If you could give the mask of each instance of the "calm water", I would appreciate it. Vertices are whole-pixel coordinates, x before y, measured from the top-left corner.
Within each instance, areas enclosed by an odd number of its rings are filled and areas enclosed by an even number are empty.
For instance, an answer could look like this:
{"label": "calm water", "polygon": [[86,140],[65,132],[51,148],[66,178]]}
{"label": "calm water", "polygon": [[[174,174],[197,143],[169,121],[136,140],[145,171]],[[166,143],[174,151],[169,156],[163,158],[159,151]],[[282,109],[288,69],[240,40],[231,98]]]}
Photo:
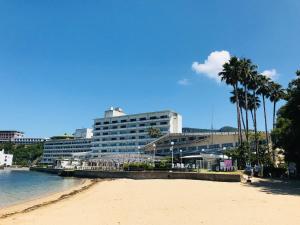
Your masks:
{"label": "calm water", "polygon": [[22,202],[42,196],[46,194],[63,191],[82,182],[78,179],[72,178],[64,178],[54,175],[36,172],[28,171],[0,170],[0,208]]}

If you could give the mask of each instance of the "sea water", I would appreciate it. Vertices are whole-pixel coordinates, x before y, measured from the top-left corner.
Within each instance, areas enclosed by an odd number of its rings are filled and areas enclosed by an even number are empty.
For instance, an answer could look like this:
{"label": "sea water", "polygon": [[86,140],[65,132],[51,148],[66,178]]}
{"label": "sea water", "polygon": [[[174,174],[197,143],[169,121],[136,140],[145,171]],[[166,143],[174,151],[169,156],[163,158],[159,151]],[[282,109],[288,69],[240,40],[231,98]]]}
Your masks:
{"label": "sea water", "polygon": [[72,178],[65,178],[55,175],[37,172],[26,170],[14,170],[7,169],[3,170],[0,170],[0,208],[12,205],[30,200],[53,193],[62,191],[66,190],[71,187],[80,183],[81,181],[80,179]]}

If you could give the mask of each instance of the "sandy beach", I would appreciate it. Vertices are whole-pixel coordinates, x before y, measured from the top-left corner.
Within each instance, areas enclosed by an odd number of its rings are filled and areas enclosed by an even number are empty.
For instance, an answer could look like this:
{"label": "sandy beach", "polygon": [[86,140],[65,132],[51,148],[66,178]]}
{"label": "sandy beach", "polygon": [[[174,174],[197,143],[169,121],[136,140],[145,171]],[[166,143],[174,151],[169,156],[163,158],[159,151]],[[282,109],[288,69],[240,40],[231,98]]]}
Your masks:
{"label": "sandy beach", "polygon": [[0,220],[0,225],[11,225],[15,224],[26,225],[42,225],[65,224],[80,225],[84,224],[91,225],[135,225],[147,225],[202,224],[213,225],[217,224],[240,225],[254,225],[258,224],[265,225],[300,224],[300,193],[298,187],[290,187],[274,183],[265,183],[249,185],[240,183],[229,183],[188,180],[135,180],[119,179],[121,180],[102,181],[90,186],[74,195],[30,211],[16,214]]}

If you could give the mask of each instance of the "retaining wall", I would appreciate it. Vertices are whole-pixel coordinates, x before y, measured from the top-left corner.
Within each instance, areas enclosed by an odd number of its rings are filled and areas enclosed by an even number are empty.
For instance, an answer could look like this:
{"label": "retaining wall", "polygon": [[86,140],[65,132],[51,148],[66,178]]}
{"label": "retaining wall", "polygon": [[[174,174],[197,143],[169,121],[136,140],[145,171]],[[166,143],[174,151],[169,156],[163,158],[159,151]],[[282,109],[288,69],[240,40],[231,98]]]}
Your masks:
{"label": "retaining wall", "polygon": [[122,178],[135,179],[183,179],[204,180],[214,181],[229,182],[241,182],[241,177],[237,174],[225,174],[203,173],[179,172],[155,171],[105,171],[83,170],[64,170],[40,168],[31,168],[35,171],[44,172],[58,174],[62,176],[69,176],[81,178],[99,178],[106,179],[113,178],[118,179]]}

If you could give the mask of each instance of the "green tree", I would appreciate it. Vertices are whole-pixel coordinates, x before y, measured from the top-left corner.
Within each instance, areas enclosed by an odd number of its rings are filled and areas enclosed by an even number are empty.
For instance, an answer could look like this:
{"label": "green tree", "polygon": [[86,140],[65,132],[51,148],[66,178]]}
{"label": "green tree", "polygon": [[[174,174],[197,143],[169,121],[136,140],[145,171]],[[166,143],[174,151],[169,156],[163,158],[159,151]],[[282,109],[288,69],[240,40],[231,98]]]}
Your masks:
{"label": "green tree", "polygon": [[16,165],[25,166],[29,166],[35,161],[41,157],[43,152],[43,144],[23,145],[18,145],[10,143],[5,143],[7,144],[2,144],[1,143],[0,148],[5,150],[5,152],[9,154],[13,154],[13,164]]}
{"label": "green tree", "polygon": [[223,65],[223,70],[219,73],[219,77],[220,75],[222,81],[223,81],[228,85],[232,86],[234,93],[235,93],[236,103],[237,122],[239,137],[239,144],[243,143],[242,142],[241,122],[240,107],[239,101],[238,94],[239,81],[241,77],[240,63],[239,59],[235,56],[234,56],[230,58],[229,62],[228,62]]}
{"label": "green tree", "polygon": [[265,127],[265,131],[267,146],[269,146],[269,140],[268,129],[267,122],[266,105],[266,98],[269,98],[270,96],[270,87],[269,82],[270,84],[270,78],[267,77],[263,75],[259,75],[258,79],[257,80],[258,86],[257,93],[261,95],[263,100],[263,105],[264,117]]}
{"label": "green tree", "polygon": [[300,72],[299,69],[296,73],[297,77],[289,83],[287,91],[286,100],[287,100],[286,104],[281,107],[278,112],[278,116],[277,121],[275,128],[272,132],[272,138],[274,142],[275,147],[283,148],[285,151],[285,155],[287,162],[296,162],[299,172],[300,170]]}
{"label": "green tree", "polygon": [[277,83],[273,82],[271,82],[270,85],[270,101],[273,102],[273,130],[276,126],[276,106],[277,102],[285,98],[285,89],[283,89],[281,85]]}
{"label": "green tree", "polygon": [[162,134],[159,128],[155,128],[151,127],[148,129],[148,135],[152,138],[158,138],[162,136]]}

